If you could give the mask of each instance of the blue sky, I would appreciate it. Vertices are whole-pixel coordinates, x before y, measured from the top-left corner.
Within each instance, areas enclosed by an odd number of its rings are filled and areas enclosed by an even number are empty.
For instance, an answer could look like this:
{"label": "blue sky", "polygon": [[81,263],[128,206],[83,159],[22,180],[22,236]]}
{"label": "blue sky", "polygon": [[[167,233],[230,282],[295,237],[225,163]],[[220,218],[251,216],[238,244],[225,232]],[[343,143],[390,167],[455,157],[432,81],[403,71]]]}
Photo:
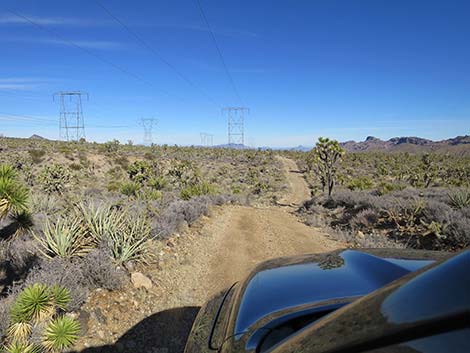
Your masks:
{"label": "blue sky", "polygon": [[[99,0],[111,13],[141,38],[150,49],[141,44],[93,0],[69,1],[1,0],[0,8],[0,134],[27,137],[34,133],[58,139],[58,104],[52,100],[53,93],[62,90],[84,90],[91,98],[83,103],[88,140],[104,141],[116,138],[124,142],[130,139],[139,144],[143,138],[142,127],[137,123],[140,118],[155,117],[159,122],[153,133],[156,143],[199,144],[199,132],[214,133],[214,143],[227,143],[226,119],[221,116],[221,107],[244,105],[252,109],[246,120],[246,144],[258,146],[279,146],[312,145],[318,136],[324,135],[343,140],[361,140],[370,135],[385,138],[408,135],[440,139],[470,132],[470,1],[394,0],[284,0],[200,0],[242,101],[238,99],[224,70],[213,41],[198,9],[196,0],[146,1]],[[25,16],[40,27],[36,26],[9,11]],[[165,61],[192,83],[182,79]],[[12,114],[38,118],[33,120]]]}

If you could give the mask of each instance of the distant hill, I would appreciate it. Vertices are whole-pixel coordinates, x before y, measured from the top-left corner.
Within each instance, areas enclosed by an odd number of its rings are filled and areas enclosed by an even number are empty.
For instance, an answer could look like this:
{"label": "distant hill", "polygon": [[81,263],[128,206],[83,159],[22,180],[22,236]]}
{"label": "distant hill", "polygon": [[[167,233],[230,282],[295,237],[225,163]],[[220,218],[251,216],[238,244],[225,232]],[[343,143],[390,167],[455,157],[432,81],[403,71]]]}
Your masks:
{"label": "distant hill", "polygon": [[39,135],[35,134],[33,134],[33,135],[29,137],[29,139],[42,140],[47,140],[47,139]]}
{"label": "distant hill", "polygon": [[251,148],[242,144],[223,144],[214,146],[212,147],[216,148],[224,148],[241,149],[247,149]]}
{"label": "distant hill", "polygon": [[383,140],[369,135],[365,140],[360,142],[350,141],[342,142],[341,146],[350,152],[371,151],[397,151],[408,152],[431,151],[455,151],[457,152],[461,150],[470,152],[470,136],[467,135],[463,136],[459,136],[445,140],[435,141],[418,137],[395,137],[388,140]]}

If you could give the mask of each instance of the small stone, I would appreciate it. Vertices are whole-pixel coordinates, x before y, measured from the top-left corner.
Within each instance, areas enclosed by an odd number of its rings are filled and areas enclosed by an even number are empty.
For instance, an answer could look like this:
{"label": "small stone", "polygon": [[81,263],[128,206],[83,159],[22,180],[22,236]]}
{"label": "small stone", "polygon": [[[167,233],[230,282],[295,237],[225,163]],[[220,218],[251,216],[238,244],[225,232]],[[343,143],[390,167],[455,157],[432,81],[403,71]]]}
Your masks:
{"label": "small stone", "polygon": [[105,324],[107,323],[107,319],[103,313],[102,312],[100,308],[97,308],[93,311],[97,321],[101,324]]}
{"label": "small stone", "polygon": [[362,231],[358,231],[356,235],[358,238],[364,238],[365,236],[363,232]]}
{"label": "small stone", "polygon": [[143,287],[146,289],[151,289],[153,286],[152,282],[148,277],[143,274],[139,272],[135,272],[131,274],[131,280],[135,288],[139,288]]}

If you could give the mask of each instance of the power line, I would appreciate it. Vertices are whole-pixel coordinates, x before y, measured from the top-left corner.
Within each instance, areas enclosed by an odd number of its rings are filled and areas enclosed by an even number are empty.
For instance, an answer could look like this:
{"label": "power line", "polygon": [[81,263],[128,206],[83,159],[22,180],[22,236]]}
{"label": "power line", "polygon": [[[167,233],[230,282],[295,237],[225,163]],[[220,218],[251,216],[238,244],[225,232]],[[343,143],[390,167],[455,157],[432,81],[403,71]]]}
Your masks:
{"label": "power line", "polygon": [[28,17],[7,8],[3,8],[7,11],[16,16],[25,20],[34,26],[46,32],[71,46],[72,46],[84,52],[105,64],[110,66],[124,74],[133,78],[147,85],[157,89],[167,95],[178,99],[184,102],[184,99],[167,91],[160,88],[156,87],[150,82],[124,68],[123,67],[108,60],[98,55],[85,47],[83,47],[70,40],[55,32],[49,29],[45,26],[28,18]]}
{"label": "power line", "polygon": [[[45,122],[56,122],[56,120],[40,118],[26,115],[22,115],[10,113],[0,112],[0,115],[7,115],[7,117],[0,117],[3,118],[7,118],[4,120],[24,120],[28,121]],[[11,116],[12,118],[8,117]]]}
{"label": "power line", "polygon": [[200,0],[196,0],[196,2],[200,11],[201,16],[211,35],[211,37],[213,41],[223,66],[225,72],[238,99],[241,104],[243,105],[243,101],[238,91],[232,76],[229,71],[219,46],[214,33],[205,14],[202,6],[200,2]]}
{"label": "power line", "polygon": [[[0,112],[0,120],[5,121],[13,121],[29,123],[42,124],[48,125],[53,124],[57,124],[57,120],[49,119],[42,118],[26,115],[13,114],[13,113]],[[93,128],[103,128],[110,129],[108,128],[116,129],[125,128],[129,128],[129,125],[88,125],[88,127]]]}
{"label": "power line", "polygon": [[133,37],[146,49],[152,53],[162,62],[166,65],[172,70],[183,80],[189,85],[194,88],[198,90],[202,94],[212,103],[219,107],[221,106],[199,86],[198,86],[180,71],[171,63],[167,60],[154,48],[147,43],[144,39],[128,26],[120,19],[115,15],[99,1],[95,0],[96,4],[100,7],[113,19],[119,24]]}

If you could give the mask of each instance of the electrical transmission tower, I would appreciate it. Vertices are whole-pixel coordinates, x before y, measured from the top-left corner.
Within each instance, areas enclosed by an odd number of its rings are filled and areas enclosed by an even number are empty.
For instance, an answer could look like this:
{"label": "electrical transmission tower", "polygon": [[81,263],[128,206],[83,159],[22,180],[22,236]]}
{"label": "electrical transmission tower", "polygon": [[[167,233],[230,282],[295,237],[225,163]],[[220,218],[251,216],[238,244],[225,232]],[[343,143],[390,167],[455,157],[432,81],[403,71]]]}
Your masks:
{"label": "electrical transmission tower", "polygon": [[144,136],[143,141],[144,145],[150,145],[153,143],[152,134],[152,130],[155,125],[156,125],[157,121],[156,119],[152,118],[142,118],[141,121],[141,125],[143,126],[144,130]]}
{"label": "electrical transmission tower", "polygon": [[201,146],[208,147],[212,147],[213,145],[213,136],[212,134],[204,133],[200,133],[201,141]]}
{"label": "electrical transmission tower", "polygon": [[222,113],[227,113],[228,131],[228,145],[244,145],[244,122],[245,114],[249,113],[249,108],[243,107],[227,107],[222,109]]}
{"label": "electrical transmission tower", "polygon": [[89,97],[88,93],[79,91],[61,91],[54,94],[53,98],[54,102],[57,96],[58,97],[60,106],[60,116],[59,120],[60,138],[67,141],[78,141],[82,138],[85,138],[85,127],[82,104],[82,96],[85,96],[88,101]]}

